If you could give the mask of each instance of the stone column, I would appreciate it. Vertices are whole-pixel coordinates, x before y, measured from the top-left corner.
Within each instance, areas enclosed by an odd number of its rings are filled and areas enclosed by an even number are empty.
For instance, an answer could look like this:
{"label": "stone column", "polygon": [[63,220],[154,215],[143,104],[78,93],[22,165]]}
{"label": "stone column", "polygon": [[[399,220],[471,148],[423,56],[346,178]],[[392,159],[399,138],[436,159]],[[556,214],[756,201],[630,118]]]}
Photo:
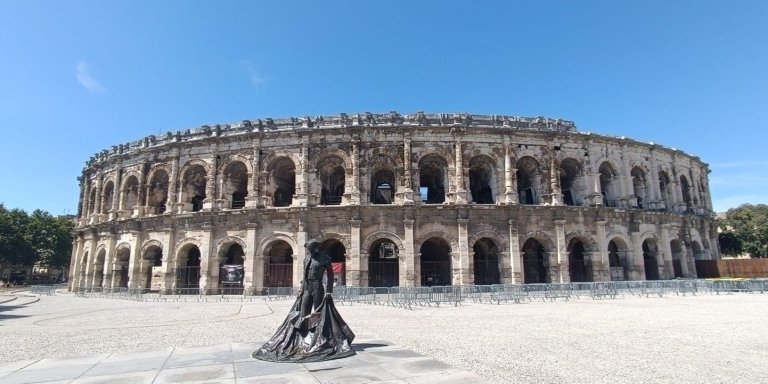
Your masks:
{"label": "stone column", "polygon": [[520,284],[524,283],[524,279],[522,265],[521,249],[519,243],[519,238],[518,229],[515,220],[508,220],[509,228],[509,261],[511,273],[511,278],[509,283],[516,284]]}
{"label": "stone column", "polygon": [[556,235],[556,262],[552,263],[552,255],[550,252],[550,281],[554,283],[569,283],[570,281],[569,259],[567,251],[567,246],[565,242],[565,220],[554,220]]}
{"label": "stone column", "polygon": [[[452,264],[453,268],[453,275],[458,277],[458,281],[453,281],[453,285],[469,285],[474,284],[473,263],[469,250],[468,239],[468,219],[457,219],[458,229],[458,242],[457,259],[453,260]],[[458,267],[454,263],[458,263]]]}
{"label": "stone column", "polygon": [[558,162],[553,154],[550,163],[550,186],[551,204],[555,206],[563,206],[563,201],[562,192],[560,189],[560,178]]}
{"label": "stone column", "polygon": [[401,256],[400,272],[399,281],[404,282],[404,286],[416,286],[420,284],[420,266],[416,264],[414,237],[414,220],[410,219],[404,219],[404,245],[405,251],[403,256]]}
{"label": "stone column", "polygon": [[608,258],[608,245],[606,239],[606,220],[597,220],[595,223],[595,227],[597,242],[597,250],[594,250],[591,254],[591,261],[593,272],[593,280],[598,282],[601,281],[611,281],[610,266]]}
{"label": "stone column", "polygon": [[86,225],[90,216],[90,185],[91,183],[87,175],[84,171],[82,178],[83,179],[82,184],[83,196],[81,208],[81,212],[79,225],[82,226]]}
{"label": "stone column", "polygon": [[658,244],[657,249],[658,253],[657,254],[658,269],[659,279],[670,279],[674,277],[674,271],[672,263],[672,255],[669,232],[670,230],[670,224],[660,224],[660,240],[661,244]]}
{"label": "stone column", "polygon": [[[305,141],[302,145],[301,152],[301,167],[300,174],[297,169],[297,175],[301,175],[299,182],[300,187],[298,193],[297,198],[293,205],[304,207],[308,206],[309,192],[308,178],[309,176],[309,145],[305,137]],[[300,247],[303,249],[303,242]]]}
{"label": "stone column", "polygon": [[260,169],[260,139],[256,137],[253,141],[253,147],[252,162],[251,166],[252,172],[248,174],[248,195],[245,203],[247,208],[252,208],[257,206],[260,199],[260,187],[259,183],[261,174]]}
{"label": "stone column", "polygon": [[104,262],[102,266],[102,282],[101,284],[102,288],[112,288],[112,285],[114,269],[115,247],[117,239],[116,235],[110,234],[108,237]]}
{"label": "stone column", "polygon": [[622,146],[622,174],[624,194],[624,201],[622,207],[625,208],[633,207],[637,207],[637,199],[635,195],[634,188],[632,181],[630,163],[629,165],[628,151],[627,147],[624,143]]}
{"label": "stone column", "polygon": [[510,146],[508,137],[505,136],[504,141],[504,145],[505,153],[504,158],[505,194],[504,203],[511,205],[514,205],[519,203],[516,190],[514,186],[513,181],[515,170],[512,164],[511,158],[512,154],[509,146]]}
{"label": "stone column", "polygon": [[218,153],[217,144],[211,144],[211,153],[210,172],[206,176],[206,197],[203,201],[203,210],[216,210],[222,207],[217,207],[216,200],[216,185],[218,177]]}
{"label": "stone column", "polygon": [[88,257],[85,263],[82,267],[82,272],[81,277],[79,282],[79,286],[86,288],[89,292],[92,287],[90,283],[92,280],[92,276],[94,272],[94,262],[96,257],[97,241],[97,233],[91,231],[91,236],[89,240],[90,244]]}
{"label": "stone column", "polygon": [[172,158],[171,172],[169,176],[168,195],[166,202],[166,212],[171,212],[178,213],[177,208],[180,204],[178,192],[179,190],[178,186],[177,186],[179,178],[178,174],[179,172],[179,150],[174,148]]}
{"label": "stone column", "polygon": [[463,155],[463,148],[462,143],[458,138],[455,142],[455,169],[456,197],[455,204],[466,204],[468,201],[468,195],[465,187],[464,178]]}
{"label": "stone column", "polygon": [[200,268],[200,276],[199,285],[202,290],[203,294],[207,294],[218,287],[218,273],[219,263],[218,256],[213,249],[213,235],[212,230],[208,229],[203,232],[200,244],[201,259]]}
{"label": "stone column", "polygon": [[412,188],[412,180],[411,157],[411,139],[407,135],[404,138],[404,149],[403,162],[404,174],[402,178],[402,193],[398,193],[401,197],[401,201],[403,205],[410,205],[414,204],[414,192]]}
{"label": "stone column", "polygon": [[351,219],[353,220],[349,220],[350,228],[350,249],[347,250],[346,275],[346,284],[349,286],[361,286],[361,259],[360,250],[361,242],[360,238],[361,232],[361,220]]}
{"label": "stone column", "polygon": [[97,223],[101,221],[102,204],[103,200],[102,192],[103,180],[103,174],[100,173],[97,177],[96,181],[95,194],[96,195],[95,200],[95,207],[94,212],[91,223]]}
{"label": "stone column", "polygon": [[642,246],[643,241],[641,239],[639,231],[630,231],[631,247],[627,254],[628,258],[627,276],[626,280],[646,280],[646,278],[644,262]]}
{"label": "stone column", "polygon": [[108,220],[114,220],[117,218],[117,214],[120,209],[120,203],[122,199],[122,190],[121,186],[122,176],[122,163],[118,162],[116,173],[115,181],[113,191],[113,196],[112,205],[109,213]]}
{"label": "stone column", "polygon": [[77,281],[81,267],[78,261],[81,260],[83,250],[84,246],[84,241],[82,233],[76,233],[74,238],[68,277],[68,289],[71,293],[77,286]]}
{"label": "stone column", "polygon": [[650,153],[650,162],[649,177],[648,179],[650,184],[647,189],[649,203],[647,208],[654,209],[662,209],[666,208],[664,201],[664,196],[661,195],[660,186],[658,176],[658,169],[656,165],[654,148],[651,148]]}
{"label": "stone column", "polygon": [[167,228],[163,234],[163,250],[162,248],[163,256],[162,264],[163,263],[162,271],[163,275],[163,287],[161,287],[161,292],[168,293],[173,292],[177,287],[177,282],[176,269],[179,267],[177,258],[175,254],[176,251],[175,246],[176,239],[175,238],[175,228]]}
{"label": "stone column", "polygon": [[298,228],[296,235],[297,247],[297,251],[294,256],[293,265],[293,277],[292,279],[294,288],[298,288],[303,278],[303,265],[306,254],[306,250],[305,245],[308,239],[308,235],[306,231],[303,219],[299,219]]}
{"label": "stone column", "polygon": [[254,222],[246,224],[246,235],[245,240],[246,246],[244,258],[244,267],[245,271],[244,286],[244,291],[248,294],[255,292],[261,292],[263,287],[264,275],[264,269],[263,256],[256,248],[257,244],[256,241],[258,224]]}
{"label": "stone column", "polygon": [[128,285],[129,288],[134,289],[144,288],[146,276],[141,276],[146,272],[144,263],[141,256],[141,238],[141,232],[137,231],[131,231],[132,237],[130,243],[129,269],[128,274],[129,278]]}
{"label": "stone column", "polygon": [[359,142],[353,142],[352,147],[352,157],[351,161],[352,165],[352,181],[349,195],[347,198],[347,204],[352,205],[360,205],[361,201],[359,186],[360,184],[359,159]]}

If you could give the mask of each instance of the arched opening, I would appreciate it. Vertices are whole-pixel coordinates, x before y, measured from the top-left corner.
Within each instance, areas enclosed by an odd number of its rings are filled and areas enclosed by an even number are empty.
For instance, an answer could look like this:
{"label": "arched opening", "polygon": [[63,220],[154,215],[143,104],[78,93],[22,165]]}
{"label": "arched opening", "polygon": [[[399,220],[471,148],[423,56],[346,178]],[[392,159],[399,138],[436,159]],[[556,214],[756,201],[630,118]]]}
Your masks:
{"label": "arched opening", "polygon": [[245,205],[245,200],[248,194],[248,171],[246,165],[238,160],[229,164],[224,170],[223,191],[224,196],[228,203],[230,209],[242,209]]}
{"label": "arched opening", "polygon": [[87,285],[86,279],[89,259],[89,251],[85,251],[81,261],[79,275],[79,286],[82,287],[86,287]]}
{"label": "arched opening", "polygon": [[691,194],[690,185],[686,176],[681,174],[680,179],[680,186],[682,194],[683,200],[686,206],[686,210],[691,213],[693,209],[693,203]]}
{"label": "arched opening", "polygon": [[94,268],[93,279],[93,288],[99,288],[103,287],[104,274],[103,274],[106,255],[106,250],[102,249],[97,255],[95,262]]}
{"label": "arched opening", "polygon": [[95,188],[92,187],[90,193],[88,209],[90,215],[93,215],[96,211],[96,192]]}
{"label": "arched opening", "polygon": [[345,172],[343,160],[337,156],[328,156],[319,163],[318,168],[318,177],[321,182],[321,188],[320,205],[340,205],[345,192]]}
{"label": "arched opening", "polygon": [[584,244],[581,240],[573,238],[570,242],[567,248],[569,260],[569,266],[570,282],[589,282],[593,281],[593,272],[592,263],[589,256],[587,254]]}
{"label": "arched opening", "polygon": [[149,192],[147,198],[147,206],[148,204],[150,214],[160,214],[165,213],[169,188],[169,178],[167,172],[161,169],[154,172],[149,183]]}
{"label": "arched opening", "polygon": [[679,240],[675,239],[670,241],[670,245],[672,256],[673,272],[675,278],[680,278],[684,277],[682,265],[685,263],[684,256],[684,252],[682,244]]}
{"label": "arched opening", "polygon": [[516,166],[517,170],[516,174],[517,184],[517,188],[520,204],[531,205],[537,204],[538,202],[540,187],[539,182],[540,172],[539,163],[531,157],[526,156],[518,160]]}
{"label": "arched opening", "polygon": [[237,243],[233,243],[224,249],[219,261],[219,287],[222,293],[231,295],[242,294],[243,292],[245,272],[244,267],[244,251],[241,245]]}
{"label": "arched opening", "polygon": [[493,164],[490,159],[484,156],[478,156],[471,159],[470,164],[469,173],[470,189],[472,201],[477,204],[494,204],[494,187],[496,183],[496,179]]}
{"label": "arched opening", "polygon": [[632,168],[631,173],[634,194],[637,200],[637,207],[643,209],[644,205],[647,198],[647,181],[645,173],[640,167],[637,166]]}
{"label": "arched opening", "polygon": [[399,266],[398,249],[395,243],[388,239],[379,239],[372,244],[369,250],[368,271],[368,285],[372,287],[393,287],[399,285]]}
{"label": "arched opening", "polygon": [[499,250],[495,243],[490,238],[480,238],[473,246],[474,255],[473,259],[474,265],[474,285],[487,285],[500,284],[499,261]]}
{"label": "arched opening", "polygon": [[603,198],[603,204],[608,207],[616,207],[617,204],[616,200],[618,196],[618,181],[617,174],[614,168],[610,163],[606,161],[601,164],[599,168],[599,176],[601,191]]}
{"label": "arched opening", "polygon": [[276,207],[286,207],[291,205],[295,194],[295,164],[291,159],[283,157],[275,161],[271,169],[271,174],[272,186],[270,186],[271,191],[267,191],[267,196],[273,195],[273,205]]}
{"label": "arched opening", "polygon": [[381,169],[375,173],[371,180],[371,202],[374,204],[392,204],[394,199],[395,189],[395,179],[394,172],[389,169]]}
{"label": "arched opening", "polygon": [[206,197],[207,172],[202,165],[192,165],[185,173],[183,179],[182,200],[191,206],[190,210],[194,212],[199,211],[203,208],[203,203]]}
{"label": "arched opening", "polygon": [[105,184],[104,189],[101,210],[101,214],[107,214],[112,208],[113,203],[114,199],[114,183],[110,180]]}
{"label": "arched opening", "polygon": [[664,203],[667,211],[671,210],[672,194],[669,177],[666,172],[660,171],[658,176],[659,182],[659,186],[661,197]]}
{"label": "arched opening", "polygon": [[445,200],[445,177],[447,169],[447,165],[444,159],[435,154],[426,156],[419,161],[419,190],[422,202],[429,204],[442,204]]}
{"label": "arched opening", "polygon": [[329,239],[320,244],[319,251],[328,255],[331,259],[334,275],[334,285],[346,285],[345,274],[346,276],[346,249],[340,241],[335,239]]}
{"label": "arched opening", "polygon": [[659,273],[657,257],[658,253],[658,249],[656,241],[652,239],[647,239],[643,242],[642,247],[646,280],[659,280]]}
{"label": "arched opening", "polygon": [[130,213],[135,207],[139,205],[139,184],[138,180],[136,176],[131,175],[126,178],[124,184],[123,182],[121,209]]}
{"label": "arched opening", "polygon": [[560,163],[560,187],[563,200],[563,204],[570,206],[576,206],[582,203],[580,190],[583,188],[578,183],[581,173],[581,166],[575,159],[567,158]]}
{"label": "arched opening", "polygon": [[163,285],[163,274],[162,267],[163,259],[162,248],[156,245],[150,245],[144,252],[142,257],[145,262],[142,264],[146,265],[145,280],[145,287],[152,291],[160,291]]}
{"label": "arched opening", "polygon": [[450,246],[444,239],[435,237],[427,240],[420,246],[421,286],[442,286],[451,285],[451,250]]}
{"label": "arched opening", "polygon": [[628,253],[626,244],[619,239],[614,239],[609,242],[608,249],[609,266],[612,281],[622,281],[627,280],[627,269],[629,265],[627,258]]}
{"label": "arched opening", "polygon": [[704,260],[705,255],[702,249],[702,247],[698,241],[692,241],[691,244],[692,251],[692,255],[694,260]]}
{"label": "arched opening", "polygon": [[117,249],[115,257],[115,264],[113,274],[113,278],[115,282],[112,287],[123,288],[128,288],[129,280],[130,247],[125,246]]}
{"label": "arched opening", "polygon": [[276,240],[267,247],[264,259],[266,264],[265,273],[265,280],[264,285],[267,287],[291,287],[293,284],[293,249],[288,243],[282,240]]}
{"label": "arched opening", "polygon": [[177,269],[177,286],[182,294],[195,294],[199,293],[199,286],[201,259],[201,253],[199,249],[196,245],[188,245],[185,250],[182,250],[182,258]]}
{"label": "arched opening", "polygon": [[698,188],[700,204],[704,207],[708,207],[708,200],[706,188],[706,179],[702,177],[702,178],[699,179]]}
{"label": "arched opening", "polygon": [[535,239],[531,238],[524,243],[522,250],[523,255],[524,281],[525,284],[536,283],[550,283],[550,279],[548,271],[549,263],[547,254],[541,243]]}

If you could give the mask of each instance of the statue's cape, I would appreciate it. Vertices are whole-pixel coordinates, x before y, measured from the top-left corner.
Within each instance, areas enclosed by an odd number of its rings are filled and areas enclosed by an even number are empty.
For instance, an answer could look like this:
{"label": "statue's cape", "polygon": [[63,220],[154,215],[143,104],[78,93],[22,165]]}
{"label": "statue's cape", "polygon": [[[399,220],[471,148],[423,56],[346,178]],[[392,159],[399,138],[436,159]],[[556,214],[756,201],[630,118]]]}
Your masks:
{"label": "statue's cape", "polygon": [[251,355],[255,358],[261,360],[275,362],[311,362],[327,360],[350,356],[356,353],[350,348],[355,335],[341,317],[335,307],[333,300],[330,296],[326,296],[320,306],[315,312],[304,318],[301,317],[301,296],[299,296],[282,324],[271,338],[260,348]]}

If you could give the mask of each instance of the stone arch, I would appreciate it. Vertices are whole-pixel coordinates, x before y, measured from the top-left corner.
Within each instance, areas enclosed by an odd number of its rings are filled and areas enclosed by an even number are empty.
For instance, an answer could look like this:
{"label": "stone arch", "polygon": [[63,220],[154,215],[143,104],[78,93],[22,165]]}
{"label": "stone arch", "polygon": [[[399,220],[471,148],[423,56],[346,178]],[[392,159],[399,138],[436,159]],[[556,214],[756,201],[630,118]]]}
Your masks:
{"label": "stone arch", "polygon": [[365,238],[361,244],[361,251],[368,253],[372,245],[377,241],[382,239],[386,239],[392,241],[396,245],[398,250],[399,258],[404,258],[405,252],[404,244],[402,240],[395,234],[391,232],[387,231],[378,231],[369,235]]}
{"label": "stone arch", "polygon": [[149,171],[147,179],[147,185],[146,204],[149,214],[159,214],[164,213],[169,202],[168,203],[169,192],[172,187],[170,184],[171,169],[165,164],[155,164]]}
{"label": "stone arch", "polygon": [[131,260],[131,251],[132,249],[129,243],[125,242],[121,242],[114,249],[112,258],[114,266],[113,269],[113,288],[127,288],[129,280],[129,268]]}
{"label": "stone arch", "polygon": [[[282,154],[278,154],[272,153],[265,163],[265,167],[263,173],[266,177],[263,183],[262,192],[262,196],[266,197],[268,201],[271,201],[271,205],[277,207],[285,207],[293,204],[293,197],[297,192],[296,179],[297,164],[300,164],[291,153]],[[264,205],[270,205],[269,203]]]}
{"label": "stone arch", "polygon": [[524,283],[550,283],[551,279],[549,272],[550,264],[549,257],[549,253],[545,245],[535,237],[527,237],[522,244],[520,253],[522,261]]}
{"label": "stone arch", "polygon": [[115,184],[111,177],[104,181],[102,189],[102,195],[101,214],[107,214],[112,208],[113,202],[116,197],[115,195],[116,191]]}
{"label": "stone arch", "polygon": [[432,230],[422,233],[414,243],[414,250],[420,249],[423,244],[423,242],[431,238],[438,237],[446,240],[454,253],[458,248],[458,242],[456,238],[448,232],[443,231],[439,230]]}
{"label": "stone arch", "polygon": [[607,236],[607,244],[608,261],[611,279],[613,281],[623,281],[628,279],[628,271],[631,265],[630,259],[631,253],[630,245],[632,244],[629,238],[622,234],[613,233]]}
{"label": "stone arch", "polygon": [[97,255],[91,260],[91,264],[94,265],[97,263],[97,260],[101,254],[106,255],[106,245],[102,244],[99,244],[96,248],[94,253],[92,254]]}
{"label": "stone arch", "polygon": [[500,252],[504,252],[503,250],[508,249],[508,240],[503,236],[494,230],[485,230],[471,233],[467,241],[469,245],[475,244],[475,243],[482,238],[488,238],[492,240],[500,248]]}
{"label": "stone arch", "polygon": [[679,177],[680,186],[682,199],[684,204],[686,205],[686,209],[690,212],[692,210],[694,203],[693,198],[691,194],[691,188],[692,184],[689,182],[688,178],[685,174],[681,174]]}
{"label": "stone arch", "polygon": [[498,193],[498,180],[497,165],[495,160],[486,154],[478,154],[469,159],[468,164],[468,177],[470,194],[473,202],[479,204],[494,204],[494,198]]}
{"label": "stone arch", "polygon": [[600,187],[600,192],[603,197],[603,204],[609,207],[613,207],[617,206],[617,199],[619,198],[621,191],[621,185],[619,169],[622,168],[617,167],[613,160],[605,158],[598,162],[599,166],[598,168]]}
{"label": "stone arch", "polygon": [[207,196],[208,188],[208,183],[213,181],[208,179],[211,177],[210,164],[200,159],[193,159],[184,164],[179,174],[179,201],[186,204],[191,205],[191,211],[198,211],[202,209],[203,200],[214,196]]}
{"label": "stone arch", "polygon": [[594,280],[593,271],[593,264],[592,255],[599,251],[597,244],[593,237],[582,233],[572,233],[566,236],[566,249],[568,256],[569,275],[571,282],[590,282]]}
{"label": "stone arch", "polygon": [[320,243],[324,243],[330,240],[335,240],[342,244],[347,252],[346,257],[347,261],[351,259],[351,255],[349,251],[352,247],[350,237],[347,235],[331,232],[327,232],[321,234],[314,239]]}
{"label": "stone arch", "polygon": [[502,258],[503,248],[499,242],[490,237],[482,237],[470,243],[472,248],[472,267],[474,274],[474,285],[492,285],[501,283],[501,267],[500,262]]}
{"label": "stone arch", "polygon": [[152,239],[154,240],[149,240],[145,242],[144,243],[141,248],[140,253],[142,256],[146,254],[147,250],[151,247],[157,247],[161,249],[162,251],[163,247],[163,246],[162,242]]}
{"label": "stone arch", "polygon": [[216,247],[216,254],[219,258],[225,253],[227,248],[233,244],[237,244],[241,247],[244,252],[246,252],[247,248],[246,244],[240,237],[236,236],[228,236],[217,242]]}
{"label": "stone arch", "polygon": [[672,263],[673,269],[673,278],[680,278],[684,277],[683,269],[684,267],[683,263],[687,263],[686,252],[685,246],[681,240],[676,236],[670,238],[670,243],[669,243],[671,254]]}
{"label": "stone arch", "polygon": [[645,280],[657,280],[660,278],[659,269],[659,242],[655,236],[643,237],[642,244],[642,249],[645,271]]}
{"label": "stone arch", "polygon": [[421,199],[423,203],[432,204],[440,204],[445,202],[447,193],[450,189],[451,181],[450,173],[449,169],[452,163],[446,161],[446,158],[437,152],[433,152],[420,157],[418,161],[418,169],[416,173],[418,178],[419,191],[421,195]]}
{"label": "stone arch", "polygon": [[583,167],[581,163],[572,157],[566,157],[559,162],[559,168],[560,188],[563,200],[563,204],[570,206],[577,206],[583,204],[583,197],[585,193],[585,187],[583,184]]}
{"label": "stone arch", "polygon": [[660,196],[665,205],[667,211],[671,210],[671,205],[674,200],[673,199],[674,192],[672,188],[672,180],[668,171],[661,167],[659,167],[658,176],[658,180]]}
{"label": "stone arch", "polygon": [[549,252],[556,249],[555,243],[550,235],[544,232],[540,231],[529,231],[520,236],[520,238],[528,239],[533,238],[542,244],[545,250],[545,251]]}
{"label": "stone arch", "polygon": [[202,243],[198,240],[194,238],[188,237],[177,242],[174,248],[176,251],[175,257],[177,261],[181,260],[182,256],[186,257],[186,253],[192,245],[200,249]]}
{"label": "stone arch", "polygon": [[227,158],[227,160],[219,169],[221,187],[219,192],[221,200],[226,200],[226,208],[235,209],[240,209],[245,207],[245,200],[248,195],[249,187],[249,179],[253,176],[251,162],[242,155],[234,155]]}
{"label": "stone arch", "polygon": [[377,153],[372,155],[376,160],[367,168],[370,182],[368,194],[370,195],[369,201],[374,204],[390,204],[394,202],[394,197],[399,185],[399,166],[397,162],[391,155],[384,153]]}
{"label": "stone arch", "polygon": [[453,285],[452,269],[457,262],[453,256],[456,252],[456,248],[450,246],[446,238],[439,236],[433,236],[421,241],[418,250],[418,262],[420,273],[420,281],[422,286],[432,286]]}
{"label": "stone arch", "polygon": [[644,166],[636,165],[631,168],[630,175],[632,182],[634,196],[636,197],[637,208],[645,208],[645,203],[649,198],[649,193],[648,174]]}
{"label": "stone arch", "polygon": [[340,205],[343,201],[345,195],[350,186],[351,168],[346,168],[346,161],[341,157],[333,153],[328,153],[316,160],[316,168],[312,168],[315,172],[315,180],[319,181],[320,187],[320,205]]}
{"label": "stone arch", "polygon": [[228,167],[234,163],[240,162],[244,164],[248,173],[253,174],[253,165],[251,160],[244,154],[237,153],[235,154],[231,154],[226,157],[221,163],[218,168],[219,174],[223,174]]}
{"label": "stone arch", "polygon": [[343,163],[343,167],[346,174],[351,176],[352,168],[352,162],[349,154],[345,151],[338,148],[327,148],[320,151],[310,158],[308,170],[317,170],[319,166],[326,158],[333,157],[337,157],[341,159]]}
{"label": "stone arch", "polygon": [[259,244],[258,250],[261,255],[266,255],[266,253],[270,244],[278,240],[281,240],[287,243],[292,249],[292,254],[294,259],[295,259],[300,248],[294,239],[290,236],[286,234],[282,233],[275,233],[263,239]]}
{"label": "stone arch", "polygon": [[294,240],[289,236],[282,234],[275,234],[263,240],[260,244],[261,254],[263,255],[264,271],[264,287],[289,287],[293,286],[294,263],[297,256],[296,252],[298,248]]}
{"label": "stone arch", "polygon": [[543,175],[543,171],[538,160],[531,156],[524,156],[519,158],[515,164],[516,172],[517,190],[520,203],[530,205],[538,204],[540,195],[544,189],[540,182]]}
{"label": "stone arch", "polygon": [[137,172],[132,170],[127,172],[123,177],[121,186],[120,187],[120,196],[119,209],[129,211],[133,210],[133,207],[141,205],[139,200],[141,195],[139,190],[140,184],[139,180],[140,176]]}

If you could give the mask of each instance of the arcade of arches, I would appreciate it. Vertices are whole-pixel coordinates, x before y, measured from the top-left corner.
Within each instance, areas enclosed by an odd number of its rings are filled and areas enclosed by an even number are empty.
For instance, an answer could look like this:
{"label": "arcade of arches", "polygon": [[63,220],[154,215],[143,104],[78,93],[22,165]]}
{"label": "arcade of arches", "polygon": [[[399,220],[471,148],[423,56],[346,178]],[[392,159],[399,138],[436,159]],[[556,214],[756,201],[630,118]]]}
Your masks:
{"label": "arcade of arches", "polygon": [[[695,277],[695,261],[704,255],[702,244],[697,240],[686,243],[675,236],[666,242],[651,236],[629,242],[626,237],[612,237],[603,245],[588,237],[571,235],[559,250],[551,236],[543,234],[518,238],[519,249],[513,249],[491,237],[478,237],[461,253],[462,246],[454,238],[437,235],[424,239],[410,257],[403,239],[388,237],[375,238],[357,252],[349,247],[352,243],[342,237],[321,238],[321,251],[330,256],[333,265],[336,284],[373,287],[462,285],[466,284],[485,285],[512,283],[539,283],[669,279],[679,277]],[[287,287],[299,285],[304,250],[297,247],[297,238],[289,236],[268,239],[249,247],[246,238],[231,237],[216,241],[215,252],[204,252],[210,245],[194,242],[181,243],[175,251],[158,240],[147,241],[139,251],[131,247],[132,242],[124,242],[115,248],[99,247],[94,257],[88,249],[81,251],[74,285],[98,288],[112,288],[125,287],[161,290],[175,289],[188,293],[206,292],[217,289],[232,293],[241,293],[245,290],[256,291],[269,287]]]}

